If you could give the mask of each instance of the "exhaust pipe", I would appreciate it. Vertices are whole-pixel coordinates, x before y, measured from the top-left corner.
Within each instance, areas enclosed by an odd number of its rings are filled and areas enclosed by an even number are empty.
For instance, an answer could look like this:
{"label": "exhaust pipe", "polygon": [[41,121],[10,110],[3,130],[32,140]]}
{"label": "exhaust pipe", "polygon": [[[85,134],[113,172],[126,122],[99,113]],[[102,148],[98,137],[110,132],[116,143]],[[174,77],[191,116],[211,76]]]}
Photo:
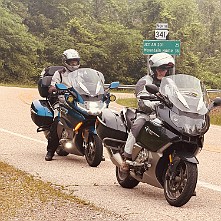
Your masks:
{"label": "exhaust pipe", "polygon": [[114,154],[113,153],[111,150],[112,149],[107,148],[107,151],[109,155],[110,159],[114,165],[118,166],[116,167],[120,167],[120,166],[123,162],[122,156],[118,152]]}

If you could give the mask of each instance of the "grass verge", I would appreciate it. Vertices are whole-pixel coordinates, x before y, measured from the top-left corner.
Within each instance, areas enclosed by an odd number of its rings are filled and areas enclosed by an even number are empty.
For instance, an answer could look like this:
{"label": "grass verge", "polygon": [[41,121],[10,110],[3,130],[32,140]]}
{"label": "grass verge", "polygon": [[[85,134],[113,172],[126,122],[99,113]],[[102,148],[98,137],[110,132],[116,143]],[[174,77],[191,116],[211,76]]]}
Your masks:
{"label": "grass verge", "polygon": [[48,207],[48,205],[56,205],[56,207],[61,207],[66,203],[71,204],[72,209],[74,204],[82,206],[87,205],[90,209],[95,210],[100,210],[88,203],[76,197],[64,193],[64,188],[55,186],[53,184],[44,182],[3,162],[0,162],[0,214],[1,220],[15,220],[23,220],[21,219],[16,219],[19,213],[27,213],[26,216],[32,216],[36,215],[36,210],[41,212],[42,208]]}

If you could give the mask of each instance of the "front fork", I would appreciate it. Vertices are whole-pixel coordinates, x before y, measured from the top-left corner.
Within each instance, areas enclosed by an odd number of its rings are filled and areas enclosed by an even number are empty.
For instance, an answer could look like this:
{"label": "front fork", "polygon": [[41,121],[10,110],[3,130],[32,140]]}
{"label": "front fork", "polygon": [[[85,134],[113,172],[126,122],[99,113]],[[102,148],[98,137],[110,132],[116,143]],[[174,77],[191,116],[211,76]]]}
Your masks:
{"label": "front fork", "polygon": [[83,130],[82,133],[83,143],[85,144],[82,144],[86,147],[89,141],[90,135],[92,134],[97,135],[96,131],[94,127],[95,126],[90,126],[90,127]]}
{"label": "front fork", "polygon": [[176,171],[177,167],[179,164],[181,159],[178,157],[174,155],[176,154],[169,154],[169,174],[167,174],[167,179],[173,180],[174,178],[175,180],[176,175]]}
{"label": "front fork", "polygon": [[176,175],[177,167],[181,161],[181,160],[195,164],[198,164],[199,163],[196,157],[195,156],[195,155],[187,153],[182,152],[178,153],[174,152],[173,154],[169,154],[169,169],[170,179],[174,179]]}

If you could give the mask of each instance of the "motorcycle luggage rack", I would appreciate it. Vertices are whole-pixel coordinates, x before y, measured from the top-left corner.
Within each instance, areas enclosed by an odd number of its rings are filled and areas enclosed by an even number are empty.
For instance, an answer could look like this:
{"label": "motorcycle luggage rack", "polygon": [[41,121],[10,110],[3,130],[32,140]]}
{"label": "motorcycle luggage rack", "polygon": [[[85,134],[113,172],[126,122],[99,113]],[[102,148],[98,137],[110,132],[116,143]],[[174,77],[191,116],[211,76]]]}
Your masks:
{"label": "motorcycle luggage rack", "polygon": [[103,141],[104,146],[108,148],[110,148],[114,150],[120,150],[120,148],[124,143],[125,145],[126,141],[119,140],[112,138],[104,138]]}

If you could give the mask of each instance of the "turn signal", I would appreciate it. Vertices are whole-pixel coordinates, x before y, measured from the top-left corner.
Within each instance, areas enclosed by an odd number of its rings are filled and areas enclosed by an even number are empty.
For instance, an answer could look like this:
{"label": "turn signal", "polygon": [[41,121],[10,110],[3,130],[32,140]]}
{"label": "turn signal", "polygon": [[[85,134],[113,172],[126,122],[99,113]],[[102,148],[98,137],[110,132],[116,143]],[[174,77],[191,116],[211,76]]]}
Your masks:
{"label": "turn signal", "polygon": [[112,102],[116,100],[116,96],[112,94],[110,96],[110,101],[112,101]]}
{"label": "turn signal", "polygon": [[169,158],[170,163],[172,163],[172,155],[170,153]]}
{"label": "turn signal", "polygon": [[79,122],[74,129],[74,131],[76,131],[80,128],[83,123],[84,122]]}
{"label": "turn signal", "polygon": [[69,96],[67,99],[68,102],[72,103],[74,101],[74,97],[70,95]]}

